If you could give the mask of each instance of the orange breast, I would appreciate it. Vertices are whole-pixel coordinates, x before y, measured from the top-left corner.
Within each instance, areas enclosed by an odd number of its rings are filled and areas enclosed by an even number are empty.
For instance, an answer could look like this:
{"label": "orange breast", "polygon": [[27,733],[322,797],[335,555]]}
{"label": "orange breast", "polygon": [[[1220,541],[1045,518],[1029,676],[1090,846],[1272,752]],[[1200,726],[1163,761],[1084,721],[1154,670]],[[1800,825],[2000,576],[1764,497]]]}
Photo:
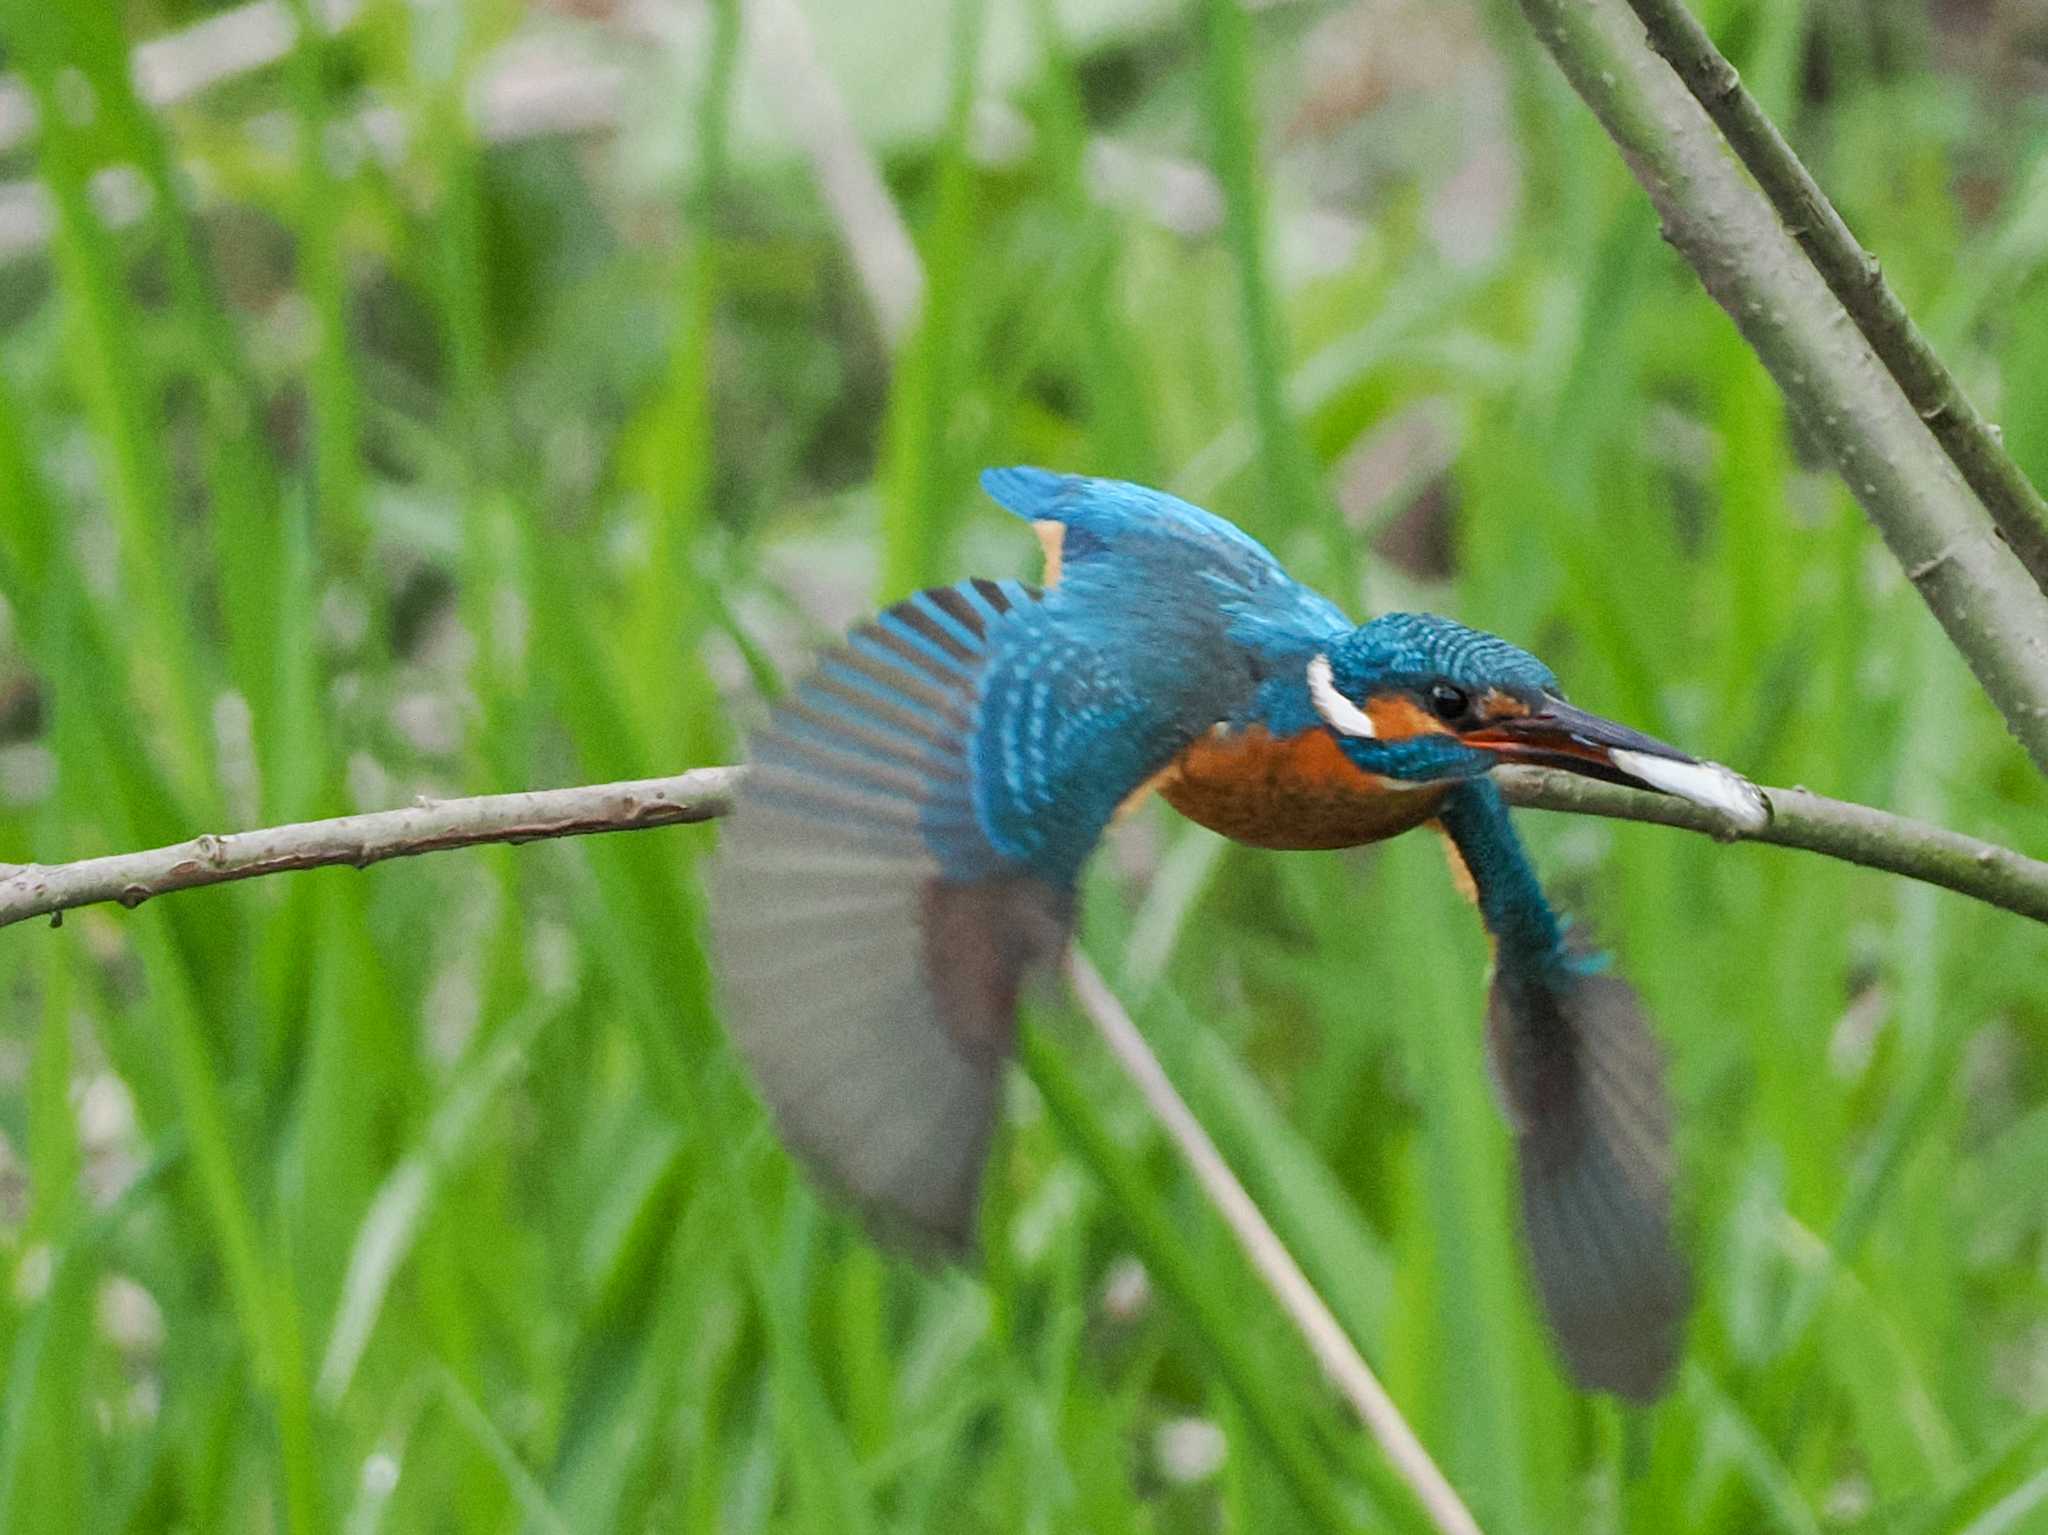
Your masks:
{"label": "orange breast", "polygon": [[1154,784],[1178,812],[1234,840],[1271,849],[1324,849],[1354,846],[1394,836],[1433,817],[1448,789],[1442,785],[1412,786],[1363,771],[1350,761],[1327,732],[1316,730],[1278,739],[1259,726],[1241,730],[1211,732],[1186,749]]}

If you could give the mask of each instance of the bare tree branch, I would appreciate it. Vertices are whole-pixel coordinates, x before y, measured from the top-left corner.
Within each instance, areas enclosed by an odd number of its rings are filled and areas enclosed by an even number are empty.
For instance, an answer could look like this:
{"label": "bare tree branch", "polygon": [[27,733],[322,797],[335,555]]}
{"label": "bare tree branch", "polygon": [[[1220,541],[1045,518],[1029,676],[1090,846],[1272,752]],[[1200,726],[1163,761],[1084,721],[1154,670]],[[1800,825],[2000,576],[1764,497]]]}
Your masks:
{"label": "bare tree branch", "polygon": [[[709,767],[666,778],[421,803],[401,809],[194,839],[168,847],[59,865],[0,868],[0,926],[101,901],[133,906],[159,894],[274,873],[342,864],[356,867],[437,850],[709,821],[728,813],[743,767]],[[1065,965],[1075,996],[1316,1358],[1443,1535],[1480,1535],[1477,1524],[1359,1352],[1185,1104],[1122,1007],[1086,958],[1074,950]],[[1956,833],[1797,790],[1767,790],[1775,816],[1754,840],[1804,848],[1934,883],[2048,922],[2048,865]],[[1540,770],[1502,770],[1506,795],[1518,805],[1647,820],[1731,838],[1733,829],[1712,812],[1675,800]]]}
{"label": "bare tree branch", "polygon": [[[162,848],[53,865],[0,866],[0,927],[93,904],[117,902],[131,908],[156,895],[286,871],[336,865],[363,867],[389,859],[448,849],[709,821],[728,813],[743,767],[706,767],[670,777],[421,803],[406,808],[243,832],[204,835]],[[1732,840],[1750,840],[1805,850],[1940,886],[2034,919],[2048,923],[2048,864],[1953,831],[1798,789],[1767,788],[1774,819],[1751,838],[1741,838],[1714,812],[1671,798],[1541,769],[1500,769],[1496,775],[1510,801],[1520,806],[1656,823]]]}
{"label": "bare tree branch", "polygon": [[1643,27],[1626,0],[1518,0],[1538,37],[1617,144],[1660,215],[1664,232],[1730,316],[1874,523],[1903,569],[2037,767],[2048,773],[2048,601],[1989,522],[1980,503],[1907,397],[1673,70],[1645,44]]}
{"label": "bare tree branch", "polygon": [[156,895],[283,872],[337,865],[362,868],[391,859],[454,848],[621,831],[708,820],[726,814],[741,768],[711,767],[665,778],[448,800],[425,800],[405,808],[242,832],[207,835],[157,849],[54,865],[0,866],[0,926],[87,905],[114,901],[131,908]]}
{"label": "bare tree branch", "polygon": [[2048,592],[2048,504],[2001,443],[1892,291],[1876,258],[1863,247],[1776,126],[1682,0],[1628,0],[1647,31],[1650,45],[1666,60],[1723,133],[1817,269],[1982,502],[2004,538],[2044,594]]}
{"label": "bare tree branch", "polygon": [[2048,864],[1992,843],[1863,805],[1831,799],[1800,788],[1764,789],[1772,808],[1772,822],[1752,837],[1736,835],[1716,812],[1676,798],[1613,785],[1550,769],[1518,767],[1498,769],[1495,775],[1508,801],[1520,807],[1594,815],[1652,823],[1696,831],[1724,840],[1751,840],[1809,851],[1945,888],[2043,922],[2048,922]]}

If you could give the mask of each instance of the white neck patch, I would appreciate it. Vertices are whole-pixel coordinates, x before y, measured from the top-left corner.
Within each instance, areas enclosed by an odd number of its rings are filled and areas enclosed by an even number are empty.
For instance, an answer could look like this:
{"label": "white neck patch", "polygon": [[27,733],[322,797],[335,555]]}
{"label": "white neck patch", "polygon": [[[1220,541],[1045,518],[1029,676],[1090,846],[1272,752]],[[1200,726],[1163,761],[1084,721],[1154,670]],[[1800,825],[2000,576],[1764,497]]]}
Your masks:
{"label": "white neck patch", "polygon": [[1306,667],[1306,681],[1312,701],[1320,717],[1333,729],[1343,735],[1359,738],[1376,738],[1377,730],[1369,715],[1341,693],[1334,683],[1330,661],[1325,654],[1316,654]]}

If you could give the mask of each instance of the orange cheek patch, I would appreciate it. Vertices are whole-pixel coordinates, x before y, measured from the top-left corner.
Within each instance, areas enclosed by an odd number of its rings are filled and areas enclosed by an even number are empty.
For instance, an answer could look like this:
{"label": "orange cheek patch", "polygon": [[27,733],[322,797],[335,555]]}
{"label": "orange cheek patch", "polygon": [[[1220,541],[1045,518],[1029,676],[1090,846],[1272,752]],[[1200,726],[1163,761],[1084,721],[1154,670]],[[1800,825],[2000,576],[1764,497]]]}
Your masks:
{"label": "orange cheek patch", "polygon": [[1407,739],[1424,734],[1450,734],[1448,728],[1406,694],[1391,693],[1370,696],[1366,701],[1365,712],[1372,721],[1378,739],[1390,741]]}
{"label": "orange cheek patch", "polygon": [[1490,720],[1519,717],[1528,712],[1526,705],[1512,696],[1495,689],[1491,689],[1479,700],[1477,712],[1481,718]]}

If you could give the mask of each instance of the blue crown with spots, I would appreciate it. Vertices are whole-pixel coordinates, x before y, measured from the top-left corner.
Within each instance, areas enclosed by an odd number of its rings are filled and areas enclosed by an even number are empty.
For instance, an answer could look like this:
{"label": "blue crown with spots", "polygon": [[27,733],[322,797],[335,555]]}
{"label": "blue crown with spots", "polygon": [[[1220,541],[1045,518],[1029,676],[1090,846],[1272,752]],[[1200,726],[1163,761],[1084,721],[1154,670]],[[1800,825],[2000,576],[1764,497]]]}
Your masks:
{"label": "blue crown with spots", "polygon": [[1333,681],[1348,694],[1441,680],[1476,691],[1492,688],[1533,700],[1544,694],[1562,696],[1557,678],[1539,659],[1502,638],[1432,614],[1390,613],[1359,626],[1329,650]]}

